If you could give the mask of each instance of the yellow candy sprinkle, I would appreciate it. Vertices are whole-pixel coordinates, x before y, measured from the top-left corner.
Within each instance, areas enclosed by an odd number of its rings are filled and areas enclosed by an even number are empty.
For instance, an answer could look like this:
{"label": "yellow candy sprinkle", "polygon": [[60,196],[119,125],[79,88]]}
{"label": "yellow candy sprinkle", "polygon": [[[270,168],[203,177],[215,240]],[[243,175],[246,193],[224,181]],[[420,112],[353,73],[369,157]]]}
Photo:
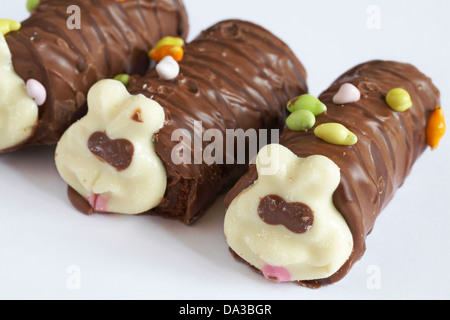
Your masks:
{"label": "yellow candy sprinkle", "polygon": [[357,136],[341,124],[337,123],[327,123],[317,126],[314,132],[317,137],[329,143],[337,145],[350,146],[355,145],[358,140]]}
{"label": "yellow candy sprinkle", "polygon": [[386,101],[390,108],[394,110],[399,112],[403,112],[411,108],[412,106],[412,102],[411,98],[409,94],[406,90],[400,88],[396,88],[389,91],[389,92],[386,97]]}
{"label": "yellow candy sprinkle", "polygon": [[164,46],[168,45],[172,46],[183,47],[184,45],[184,40],[181,38],[177,37],[173,37],[167,36],[158,41],[154,48],[151,50],[155,50],[155,51]]}
{"label": "yellow candy sprinkle", "polygon": [[0,19],[0,32],[4,35],[12,31],[18,31],[21,27],[21,23],[15,20],[7,19]]}

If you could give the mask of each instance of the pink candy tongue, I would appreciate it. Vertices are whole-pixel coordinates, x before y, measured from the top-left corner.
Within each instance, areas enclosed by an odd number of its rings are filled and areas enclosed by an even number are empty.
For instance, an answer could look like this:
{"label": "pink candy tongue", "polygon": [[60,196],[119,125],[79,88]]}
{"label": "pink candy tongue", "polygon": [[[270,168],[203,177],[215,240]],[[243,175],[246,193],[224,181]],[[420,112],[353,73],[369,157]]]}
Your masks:
{"label": "pink candy tongue", "polygon": [[108,200],[100,195],[101,194],[94,194],[94,195],[90,197],[87,199],[89,203],[94,210],[98,212],[106,212],[107,210],[107,208]]}
{"label": "pink candy tongue", "polygon": [[274,280],[278,282],[286,282],[291,281],[291,277],[290,273],[286,268],[282,267],[278,267],[269,265],[265,265],[262,271],[265,277],[266,278],[270,280]]}

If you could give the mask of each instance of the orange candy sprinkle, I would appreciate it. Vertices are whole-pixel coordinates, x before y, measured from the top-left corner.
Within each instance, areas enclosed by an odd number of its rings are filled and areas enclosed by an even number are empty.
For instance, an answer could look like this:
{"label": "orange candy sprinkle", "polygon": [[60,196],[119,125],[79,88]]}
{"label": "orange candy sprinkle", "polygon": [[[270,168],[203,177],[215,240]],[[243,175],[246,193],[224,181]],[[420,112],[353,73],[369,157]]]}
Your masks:
{"label": "orange candy sprinkle", "polygon": [[160,47],[152,50],[151,51],[149,56],[157,62],[161,62],[160,61],[167,56],[171,56],[178,62],[182,60],[184,55],[184,51],[182,47],[178,46],[170,45],[164,45]]}
{"label": "orange candy sprinkle", "polygon": [[441,107],[437,107],[434,112],[430,116],[426,131],[427,135],[427,140],[428,144],[433,150],[437,149],[441,139],[445,134],[446,130],[446,126],[443,108]]}

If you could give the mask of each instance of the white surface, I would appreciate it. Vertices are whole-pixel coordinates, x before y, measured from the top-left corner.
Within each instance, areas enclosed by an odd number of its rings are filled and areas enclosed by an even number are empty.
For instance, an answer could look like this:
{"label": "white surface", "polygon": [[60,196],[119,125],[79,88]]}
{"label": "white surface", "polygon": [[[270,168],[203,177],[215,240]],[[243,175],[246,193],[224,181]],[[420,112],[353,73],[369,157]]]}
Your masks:
{"label": "white surface", "polygon": [[[224,210],[221,198],[200,222],[190,227],[156,217],[96,216],[87,217],[74,210],[66,198],[66,187],[57,174],[53,160],[54,148],[32,148],[0,156],[0,298],[39,299],[267,299],[450,299],[450,279],[448,267],[450,260],[450,212],[448,201],[450,194],[448,160],[450,156],[450,139],[447,135],[437,152],[429,151],[419,160],[407,182],[378,220],[373,233],[369,236],[367,253],[344,280],[335,285],[315,291],[289,284],[276,284],[266,281],[241,263],[236,263],[228,253],[222,230]],[[433,79],[442,92],[442,105],[450,116],[450,96],[447,90],[450,86],[450,45],[447,39],[450,30],[450,1],[404,1],[396,0],[372,1],[354,0],[350,1],[236,0],[186,0],[191,26],[191,39],[199,32],[222,19],[241,18],[261,24],[286,41],[298,55],[309,73],[309,86],[312,94],[319,94],[343,72],[361,62],[372,59],[393,59],[414,64]],[[25,1],[8,1],[9,8],[2,6],[0,16],[20,20],[26,18]],[[380,29],[368,29],[367,22],[378,7],[380,15]],[[380,284],[374,287],[371,278],[374,272],[379,276]],[[75,275],[80,275],[79,282],[72,283]]]}

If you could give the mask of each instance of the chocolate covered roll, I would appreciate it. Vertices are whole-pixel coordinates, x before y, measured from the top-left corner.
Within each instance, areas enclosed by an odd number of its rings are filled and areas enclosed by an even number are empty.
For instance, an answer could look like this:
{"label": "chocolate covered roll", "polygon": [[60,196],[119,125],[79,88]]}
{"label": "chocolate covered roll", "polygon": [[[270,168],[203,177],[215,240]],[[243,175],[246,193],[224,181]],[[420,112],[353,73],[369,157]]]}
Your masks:
{"label": "chocolate covered roll", "polygon": [[146,54],[162,36],[186,36],[188,29],[187,15],[181,0],[127,0],[123,1],[107,0],[41,0],[28,19],[21,23],[6,20],[0,21],[0,28],[4,37],[0,33],[0,63],[2,67],[0,73],[0,152],[10,151],[28,145],[51,145],[56,143],[67,128],[75,121],[86,114],[86,96],[90,87],[101,79],[110,78],[122,73],[143,74],[147,71],[150,59]]}
{"label": "chocolate covered roll", "polygon": [[[427,129],[431,131],[429,120],[439,105],[440,94],[429,78],[409,64],[385,61],[372,61],[355,67],[340,77],[318,98],[326,111],[318,114],[310,129],[291,130],[292,124],[283,131],[279,144],[273,144],[260,151],[256,162],[235,186],[225,199],[227,210],[224,229],[230,250],[237,259],[245,262],[269,279],[281,282],[295,282],[304,286],[316,288],[340,281],[365,252],[365,241],[381,211],[388,205],[398,188],[403,185],[414,163],[427,148]],[[298,97],[289,104],[293,111],[320,109],[305,97]]]}
{"label": "chocolate covered roll", "polygon": [[[227,186],[236,181],[248,166],[250,155],[243,158],[235,150],[246,152],[250,145],[248,133],[266,129],[280,128],[284,125],[285,105],[292,96],[307,92],[305,69],[285,43],[265,29],[250,22],[233,20],[221,22],[204,31],[184,48],[184,57],[178,64],[171,58],[160,63],[143,77],[131,77],[127,87],[114,80],[105,80],[98,83],[89,91],[88,100],[89,110],[87,116],[71,127],[60,140],[56,153],[56,163],[61,176],[69,184],[69,195],[74,206],[86,213],[103,212],[126,214],[152,214],[178,220],[188,225],[197,220]],[[165,80],[170,72],[163,65],[179,70],[179,74],[173,80]],[[231,146],[227,142],[227,133],[232,133]]]}

